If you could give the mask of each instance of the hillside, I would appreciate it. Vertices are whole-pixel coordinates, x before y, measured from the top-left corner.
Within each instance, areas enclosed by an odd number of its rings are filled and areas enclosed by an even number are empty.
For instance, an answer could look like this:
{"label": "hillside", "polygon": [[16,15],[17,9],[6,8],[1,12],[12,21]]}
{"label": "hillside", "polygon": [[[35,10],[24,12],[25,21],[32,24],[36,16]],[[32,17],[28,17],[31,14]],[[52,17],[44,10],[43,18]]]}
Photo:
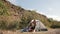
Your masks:
{"label": "hillside", "polygon": [[12,4],[8,1],[4,0],[0,0],[0,29],[9,29],[7,30],[12,29],[20,29],[26,27],[31,20],[33,19],[37,19],[41,21],[42,21],[42,24],[43,22],[45,26],[50,27],[54,27],[55,29],[55,27],[59,28],[60,26],[60,22],[56,21],[52,20],[54,19],[48,18],[44,15],[40,14],[33,10],[31,11],[32,10],[27,10],[19,6],[16,6]]}

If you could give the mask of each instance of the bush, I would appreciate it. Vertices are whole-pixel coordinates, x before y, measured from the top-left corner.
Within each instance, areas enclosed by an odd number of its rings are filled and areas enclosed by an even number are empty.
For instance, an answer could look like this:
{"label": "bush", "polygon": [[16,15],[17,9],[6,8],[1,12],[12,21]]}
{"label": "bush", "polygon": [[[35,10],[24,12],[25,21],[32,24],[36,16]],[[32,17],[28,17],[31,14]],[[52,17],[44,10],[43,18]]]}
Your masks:
{"label": "bush", "polygon": [[9,23],[5,21],[0,21],[0,29],[5,30],[3,29],[8,30],[13,30],[17,29],[18,25],[18,22],[14,21],[13,22],[9,22]]}
{"label": "bush", "polygon": [[20,29],[19,26],[20,25],[18,21],[12,21],[14,22],[9,22],[6,26],[6,30],[15,30]]}
{"label": "bush", "polygon": [[6,21],[0,21],[0,29],[6,29]]}
{"label": "bush", "polygon": [[51,28],[60,28],[60,26],[56,25],[52,25]]}
{"label": "bush", "polygon": [[2,2],[0,2],[0,15],[9,15],[7,11],[7,6],[6,8]]}
{"label": "bush", "polygon": [[32,19],[30,16],[24,17],[24,15],[21,19],[21,22],[19,24],[19,28],[22,29],[26,27]]}

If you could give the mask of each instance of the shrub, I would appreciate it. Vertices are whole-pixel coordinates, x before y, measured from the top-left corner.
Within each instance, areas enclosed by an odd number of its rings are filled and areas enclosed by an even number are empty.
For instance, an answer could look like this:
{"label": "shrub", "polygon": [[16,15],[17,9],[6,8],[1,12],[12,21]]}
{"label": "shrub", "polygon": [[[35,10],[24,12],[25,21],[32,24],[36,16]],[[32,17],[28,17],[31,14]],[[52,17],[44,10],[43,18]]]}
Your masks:
{"label": "shrub", "polygon": [[51,25],[51,28],[60,28],[60,26],[58,25]]}
{"label": "shrub", "polygon": [[17,21],[13,21],[13,22],[8,23],[6,27],[7,30],[16,30],[18,26],[18,22]]}
{"label": "shrub", "polygon": [[6,29],[6,21],[0,21],[0,29]]}

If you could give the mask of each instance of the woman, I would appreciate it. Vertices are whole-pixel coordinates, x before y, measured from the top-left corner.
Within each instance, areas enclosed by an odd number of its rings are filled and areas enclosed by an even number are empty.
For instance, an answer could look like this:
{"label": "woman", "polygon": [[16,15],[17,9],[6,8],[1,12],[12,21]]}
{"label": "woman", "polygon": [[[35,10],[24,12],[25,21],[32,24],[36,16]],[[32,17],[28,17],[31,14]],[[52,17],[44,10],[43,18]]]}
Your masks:
{"label": "woman", "polygon": [[29,25],[29,32],[33,32],[35,28],[36,24],[36,21],[34,19]]}

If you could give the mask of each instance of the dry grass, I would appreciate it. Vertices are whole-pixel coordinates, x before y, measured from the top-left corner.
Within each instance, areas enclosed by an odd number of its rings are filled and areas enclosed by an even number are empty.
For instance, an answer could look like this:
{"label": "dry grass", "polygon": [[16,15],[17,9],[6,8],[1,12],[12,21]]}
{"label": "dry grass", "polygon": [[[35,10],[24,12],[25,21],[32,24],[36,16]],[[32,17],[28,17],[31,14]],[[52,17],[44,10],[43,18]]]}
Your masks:
{"label": "dry grass", "polygon": [[0,31],[0,34],[60,34],[60,29],[51,29],[47,31],[35,32],[26,32],[14,31]]}

